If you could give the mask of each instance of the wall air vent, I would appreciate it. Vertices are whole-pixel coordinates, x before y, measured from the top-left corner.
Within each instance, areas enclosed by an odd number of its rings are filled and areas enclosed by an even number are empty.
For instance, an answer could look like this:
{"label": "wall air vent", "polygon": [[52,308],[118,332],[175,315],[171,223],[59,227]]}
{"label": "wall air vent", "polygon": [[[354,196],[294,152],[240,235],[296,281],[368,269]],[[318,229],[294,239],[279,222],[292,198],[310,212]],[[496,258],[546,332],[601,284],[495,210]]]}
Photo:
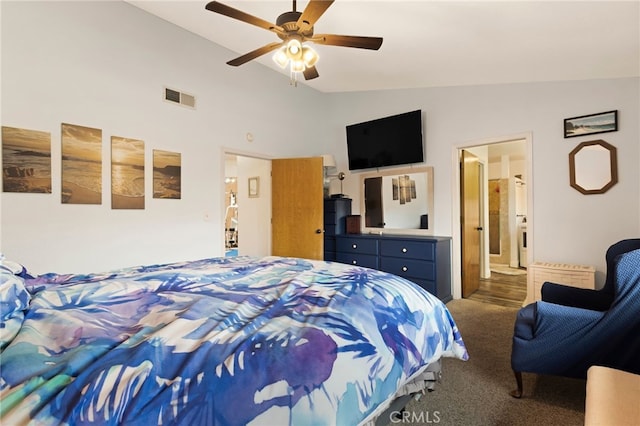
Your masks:
{"label": "wall air vent", "polygon": [[191,108],[195,109],[195,96],[184,93],[165,87],[164,92],[164,99],[170,102],[175,103]]}

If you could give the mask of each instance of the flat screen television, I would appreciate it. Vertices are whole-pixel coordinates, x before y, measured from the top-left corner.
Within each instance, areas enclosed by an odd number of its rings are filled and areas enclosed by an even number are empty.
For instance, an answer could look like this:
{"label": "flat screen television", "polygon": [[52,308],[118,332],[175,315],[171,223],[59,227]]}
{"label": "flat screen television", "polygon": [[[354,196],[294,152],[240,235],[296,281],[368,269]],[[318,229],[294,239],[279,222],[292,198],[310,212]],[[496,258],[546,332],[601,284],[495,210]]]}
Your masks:
{"label": "flat screen television", "polygon": [[349,170],[366,169],[424,162],[422,130],[422,116],[421,109],[404,113],[346,126],[346,130]]}

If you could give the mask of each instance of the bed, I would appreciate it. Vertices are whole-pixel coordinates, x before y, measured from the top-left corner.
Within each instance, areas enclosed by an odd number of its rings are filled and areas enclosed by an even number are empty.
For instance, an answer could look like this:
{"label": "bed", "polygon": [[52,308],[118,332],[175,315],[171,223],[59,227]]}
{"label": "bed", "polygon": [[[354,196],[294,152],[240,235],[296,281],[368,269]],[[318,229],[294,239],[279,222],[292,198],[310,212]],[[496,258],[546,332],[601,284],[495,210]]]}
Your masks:
{"label": "bed", "polygon": [[6,261],[2,263],[0,346],[0,424],[11,424],[214,425],[340,425],[375,424],[396,399],[430,388],[438,378],[441,357],[453,357],[466,361],[468,354],[456,325],[445,305],[418,286],[402,278],[376,270],[336,263],[283,257],[256,257],[239,256],[126,268],[105,273],[71,274],[49,273],[33,277],[21,265]]}

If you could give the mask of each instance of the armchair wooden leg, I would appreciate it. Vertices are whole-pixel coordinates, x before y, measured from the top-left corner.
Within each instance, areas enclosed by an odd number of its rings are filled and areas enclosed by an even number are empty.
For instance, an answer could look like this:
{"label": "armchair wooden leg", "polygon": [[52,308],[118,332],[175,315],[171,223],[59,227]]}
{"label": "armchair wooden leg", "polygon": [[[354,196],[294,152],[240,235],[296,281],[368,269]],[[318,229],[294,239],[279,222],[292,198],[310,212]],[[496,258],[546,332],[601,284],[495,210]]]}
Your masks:
{"label": "armchair wooden leg", "polygon": [[517,389],[510,392],[510,395],[515,398],[521,398],[523,393],[522,373],[518,371],[514,371],[514,373],[516,380],[517,385]]}

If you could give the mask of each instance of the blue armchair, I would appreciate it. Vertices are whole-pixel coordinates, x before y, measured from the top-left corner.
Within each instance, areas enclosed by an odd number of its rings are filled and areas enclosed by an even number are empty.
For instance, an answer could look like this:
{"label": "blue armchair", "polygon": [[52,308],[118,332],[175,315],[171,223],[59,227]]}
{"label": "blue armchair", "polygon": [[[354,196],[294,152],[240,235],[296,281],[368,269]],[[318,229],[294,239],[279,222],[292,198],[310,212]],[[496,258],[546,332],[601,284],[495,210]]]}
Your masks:
{"label": "blue armchair", "polygon": [[522,372],[526,372],[580,378],[586,378],[587,369],[593,365],[600,365],[640,374],[640,249],[616,256],[607,272],[612,275],[612,281],[614,297],[608,309],[603,311],[551,303],[544,300],[530,304],[520,310],[515,321],[511,360],[511,365],[516,378],[517,389],[511,392],[512,397],[520,398],[523,392],[522,379]]}
{"label": "blue armchair", "polygon": [[636,239],[628,239],[622,240],[610,246],[607,251],[605,256],[607,272],[604,285],[601,289],[597,290],[586,289],[548,282],[544,283],[541,289],[542,300],[551,303],[582,308],[591,310],[604,311],[609,308],[614,298],[614,276],[613,272],[615,262],[620,255],[636,249],[640,249],[640,238]]}

